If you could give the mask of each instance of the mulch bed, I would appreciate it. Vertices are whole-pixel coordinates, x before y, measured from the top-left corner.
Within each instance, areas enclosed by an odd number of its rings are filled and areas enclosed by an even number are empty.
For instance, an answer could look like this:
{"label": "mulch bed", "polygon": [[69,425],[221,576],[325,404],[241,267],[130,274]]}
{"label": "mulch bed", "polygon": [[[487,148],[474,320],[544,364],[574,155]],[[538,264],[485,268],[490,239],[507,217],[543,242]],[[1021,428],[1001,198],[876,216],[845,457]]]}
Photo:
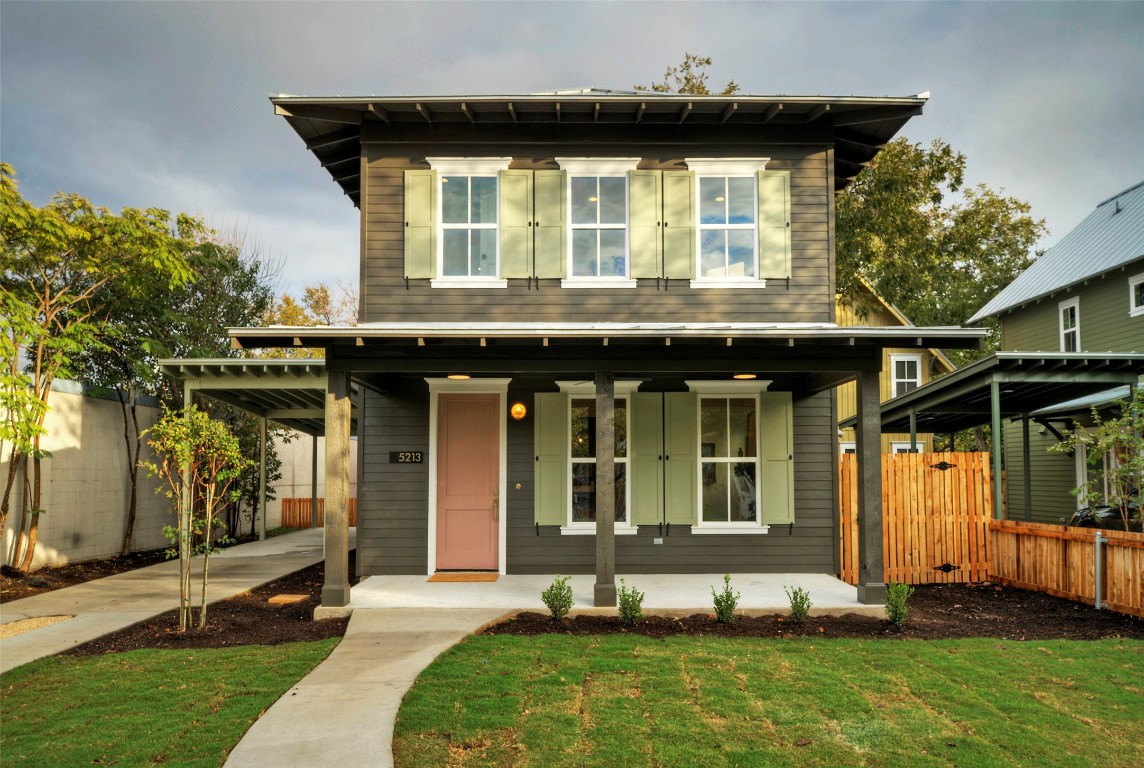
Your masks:
{"label": "mulch bed", "polygon": [[168,559],[164,549],[156,549],[105,559],[75,563],[57,567],[44,568],[25,575],[7,566],[0,567],[0,604],[75,585],[163,562]]}
{"label": "mulch bed", "polygon": [[775,638],[806,636],[830,638],[910,638],[931,640],[986,637],[1010,640],[1041,640],[1058,639],[1089,640],[1118,637],[1144,639],[1144,620],[1039,593],[992,584],[974,585],[921,585],[910,599],[907,625],[899,629],[883,619],[852,614],[838,617],[809,617],[800,625],[786,616],[772,615],[755,617],[739,616],[733,625],[718,623],[712,614],[695,614],[683,618],[649,617],[627,628],[614,616],[581,615],[554,621],[548,614],[524,613],[486,629],[485,634],[539,635],[552,633],[583,635],[624,632],[657,638],[675,635]]}

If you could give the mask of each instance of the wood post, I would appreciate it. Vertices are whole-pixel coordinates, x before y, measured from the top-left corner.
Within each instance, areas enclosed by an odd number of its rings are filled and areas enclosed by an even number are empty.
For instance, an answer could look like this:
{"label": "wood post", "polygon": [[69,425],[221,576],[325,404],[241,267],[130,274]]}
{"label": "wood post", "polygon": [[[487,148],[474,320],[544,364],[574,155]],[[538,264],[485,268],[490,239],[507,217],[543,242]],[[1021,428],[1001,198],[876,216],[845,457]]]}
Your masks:
{"label": "wood post", "polygon": [[996,519],[1003,519],[1005,511],[1003,507],[1003,495],[1001,468],[1002,424],[1001,425],[1000,389],[999,382],[994,378],[990,383],[991,401],[991,423],[992,429],[991,442],[992,446],[991,467],[993,475],[994,505],[994,515]]}
{"label": "wood post", "polygon": [[596,486],[595,490],[596,542],[596,582],[594,588],[594,606],[604,607],[617,605],[617,592],[615,584],[615,549],[614,526],[615,517],[614,422],[614,374],[610,372],[598,372],[595,377],[596,387]]}
{"label": "wood post", "polygon": [[318,528],[318,495],[317,491],[318,479],[318,436],[316,434],[312,436],[312,461],[311,484],[311,528]]}
{"label": "wood post", "polygon": [[264,415],[260,420],[259,483],[259,494],[256,506],[256,512],[258,519],[259,540],[266,540],[266,516],[267,468],[266,464],[268,420]]}
{"label": "wood post", "polygon": [[858,515],[859,575],[857,594],[859,602],[866,604],[879,604],[885,601],[883,525],[882,505],[881,411],[878,371],[860,371],[857,382],[857,415],[856,446],[858,462]]}
{"label": "wood post", "polygon": [[348,518],[351,410],[349,373],[328,371],[325,414],[325,450],[326,458],[324,535],[325,553],[325,576],[321,600],[322,607],[344,607],[350,603],[350,592],[348,568]]}

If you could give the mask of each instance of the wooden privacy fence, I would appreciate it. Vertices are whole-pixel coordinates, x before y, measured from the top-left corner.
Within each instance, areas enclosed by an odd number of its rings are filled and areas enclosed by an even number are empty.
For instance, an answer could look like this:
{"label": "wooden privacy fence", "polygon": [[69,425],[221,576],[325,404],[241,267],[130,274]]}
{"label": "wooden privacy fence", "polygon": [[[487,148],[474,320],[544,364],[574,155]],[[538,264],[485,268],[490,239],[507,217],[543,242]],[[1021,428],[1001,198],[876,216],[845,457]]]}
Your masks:
{"label": "wooden privacy fence", "polygon": [[[311,524],[311,498],[283,498],[281,502],[281,526],[288,528],[309,528]],[[357,526],[357,498],[349,498],[349,527]],[[317,527],[324,527],[324,499],[319,497]]]}
{"label": "wooden privacy fence", "polygon": [[[995,581],[1091,604],[1096,604],[1098,581],[1103,605],[1116,611],[1144,617],[1144,534],[1116,531],[1107,531],[1003,520],[996,520],[989,523],[992,556],[991,575]],[[1096,538],[1098,533],[1103,541],[1098,549]]]}
{"label": "wooden privacy fence", "polygon": [[[882,487],[884,580],[916,584],[984,581],[989,578],[988,535],[987,524],[992,515],[992,485],[988,453],[943,452],[926,454],[883,454],[882,459]],[[840,579],[855,585],[859,576],[857,492],[858,466],[857,457],[847,453],[841,457],[840,476],[841,521],[840,528]]]}

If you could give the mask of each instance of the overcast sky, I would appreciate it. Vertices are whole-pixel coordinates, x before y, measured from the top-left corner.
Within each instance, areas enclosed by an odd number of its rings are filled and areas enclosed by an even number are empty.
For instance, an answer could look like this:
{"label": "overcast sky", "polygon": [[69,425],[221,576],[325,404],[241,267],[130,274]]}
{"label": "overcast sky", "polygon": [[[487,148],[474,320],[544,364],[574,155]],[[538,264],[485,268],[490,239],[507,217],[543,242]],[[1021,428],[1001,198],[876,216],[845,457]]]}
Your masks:
{"label": "overcast sky", "polygon": [[15,166],[24,196],[40,205],[55,191],[77,192],[106,207],[158,207],[198,214],[220,229],[241,228],[281,265],[280,289],[294,291],[317,281],[352,283],[357,279],[358,213],[266,99],[272,93],[331,96],[519,93],[593,86],[625,89],[655,81],[686,52],[712,57],[711,82],[718,87],[733,78],[747,94],[904,96],[931,91],[925,114],[909,121],[903,134],[913,141],[945,140],[969,157],[968,179],[1028,201],[1052,231],[1043,246],[1064,235],[1101,201],[1144,178],[1144,3],[491,3],[226,3],[12,2],[0,2],[0,159]]}

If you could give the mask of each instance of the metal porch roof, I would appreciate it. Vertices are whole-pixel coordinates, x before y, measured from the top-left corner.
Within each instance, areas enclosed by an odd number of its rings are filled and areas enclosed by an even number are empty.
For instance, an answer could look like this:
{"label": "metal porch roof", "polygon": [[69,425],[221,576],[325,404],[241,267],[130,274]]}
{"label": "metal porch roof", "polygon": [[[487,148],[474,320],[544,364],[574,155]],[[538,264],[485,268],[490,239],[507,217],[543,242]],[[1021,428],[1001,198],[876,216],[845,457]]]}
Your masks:
{"label": "metal porch roof", "polygon": [[[325,431],[325,399],[327,383],[325,361],[321,359],[255,359],[222,358],[218,359],[165,359],[158,362],[164,374],[183,381],[193,389],[207,396],[308,435],[322,435]],[[356,432],[356,408],[351,429]]]}
{"label": "metal porch roof", "polygon": [[[881,407],[882,432],[910,432],[910,414],[915,414],[918,432],[948,433],[960,431],[987,423],[991,420],[991,392],[994,381],[998,383],[1001,416],[1006,419],[1032,413],[1071,400],[1095,394],[1116,387],[1135,383],[1144,372],[1144,353],[1075,353],[997,352],[910,392],[883,403]],[[855,417],[842,422],[842,426],[855,426]]]}

